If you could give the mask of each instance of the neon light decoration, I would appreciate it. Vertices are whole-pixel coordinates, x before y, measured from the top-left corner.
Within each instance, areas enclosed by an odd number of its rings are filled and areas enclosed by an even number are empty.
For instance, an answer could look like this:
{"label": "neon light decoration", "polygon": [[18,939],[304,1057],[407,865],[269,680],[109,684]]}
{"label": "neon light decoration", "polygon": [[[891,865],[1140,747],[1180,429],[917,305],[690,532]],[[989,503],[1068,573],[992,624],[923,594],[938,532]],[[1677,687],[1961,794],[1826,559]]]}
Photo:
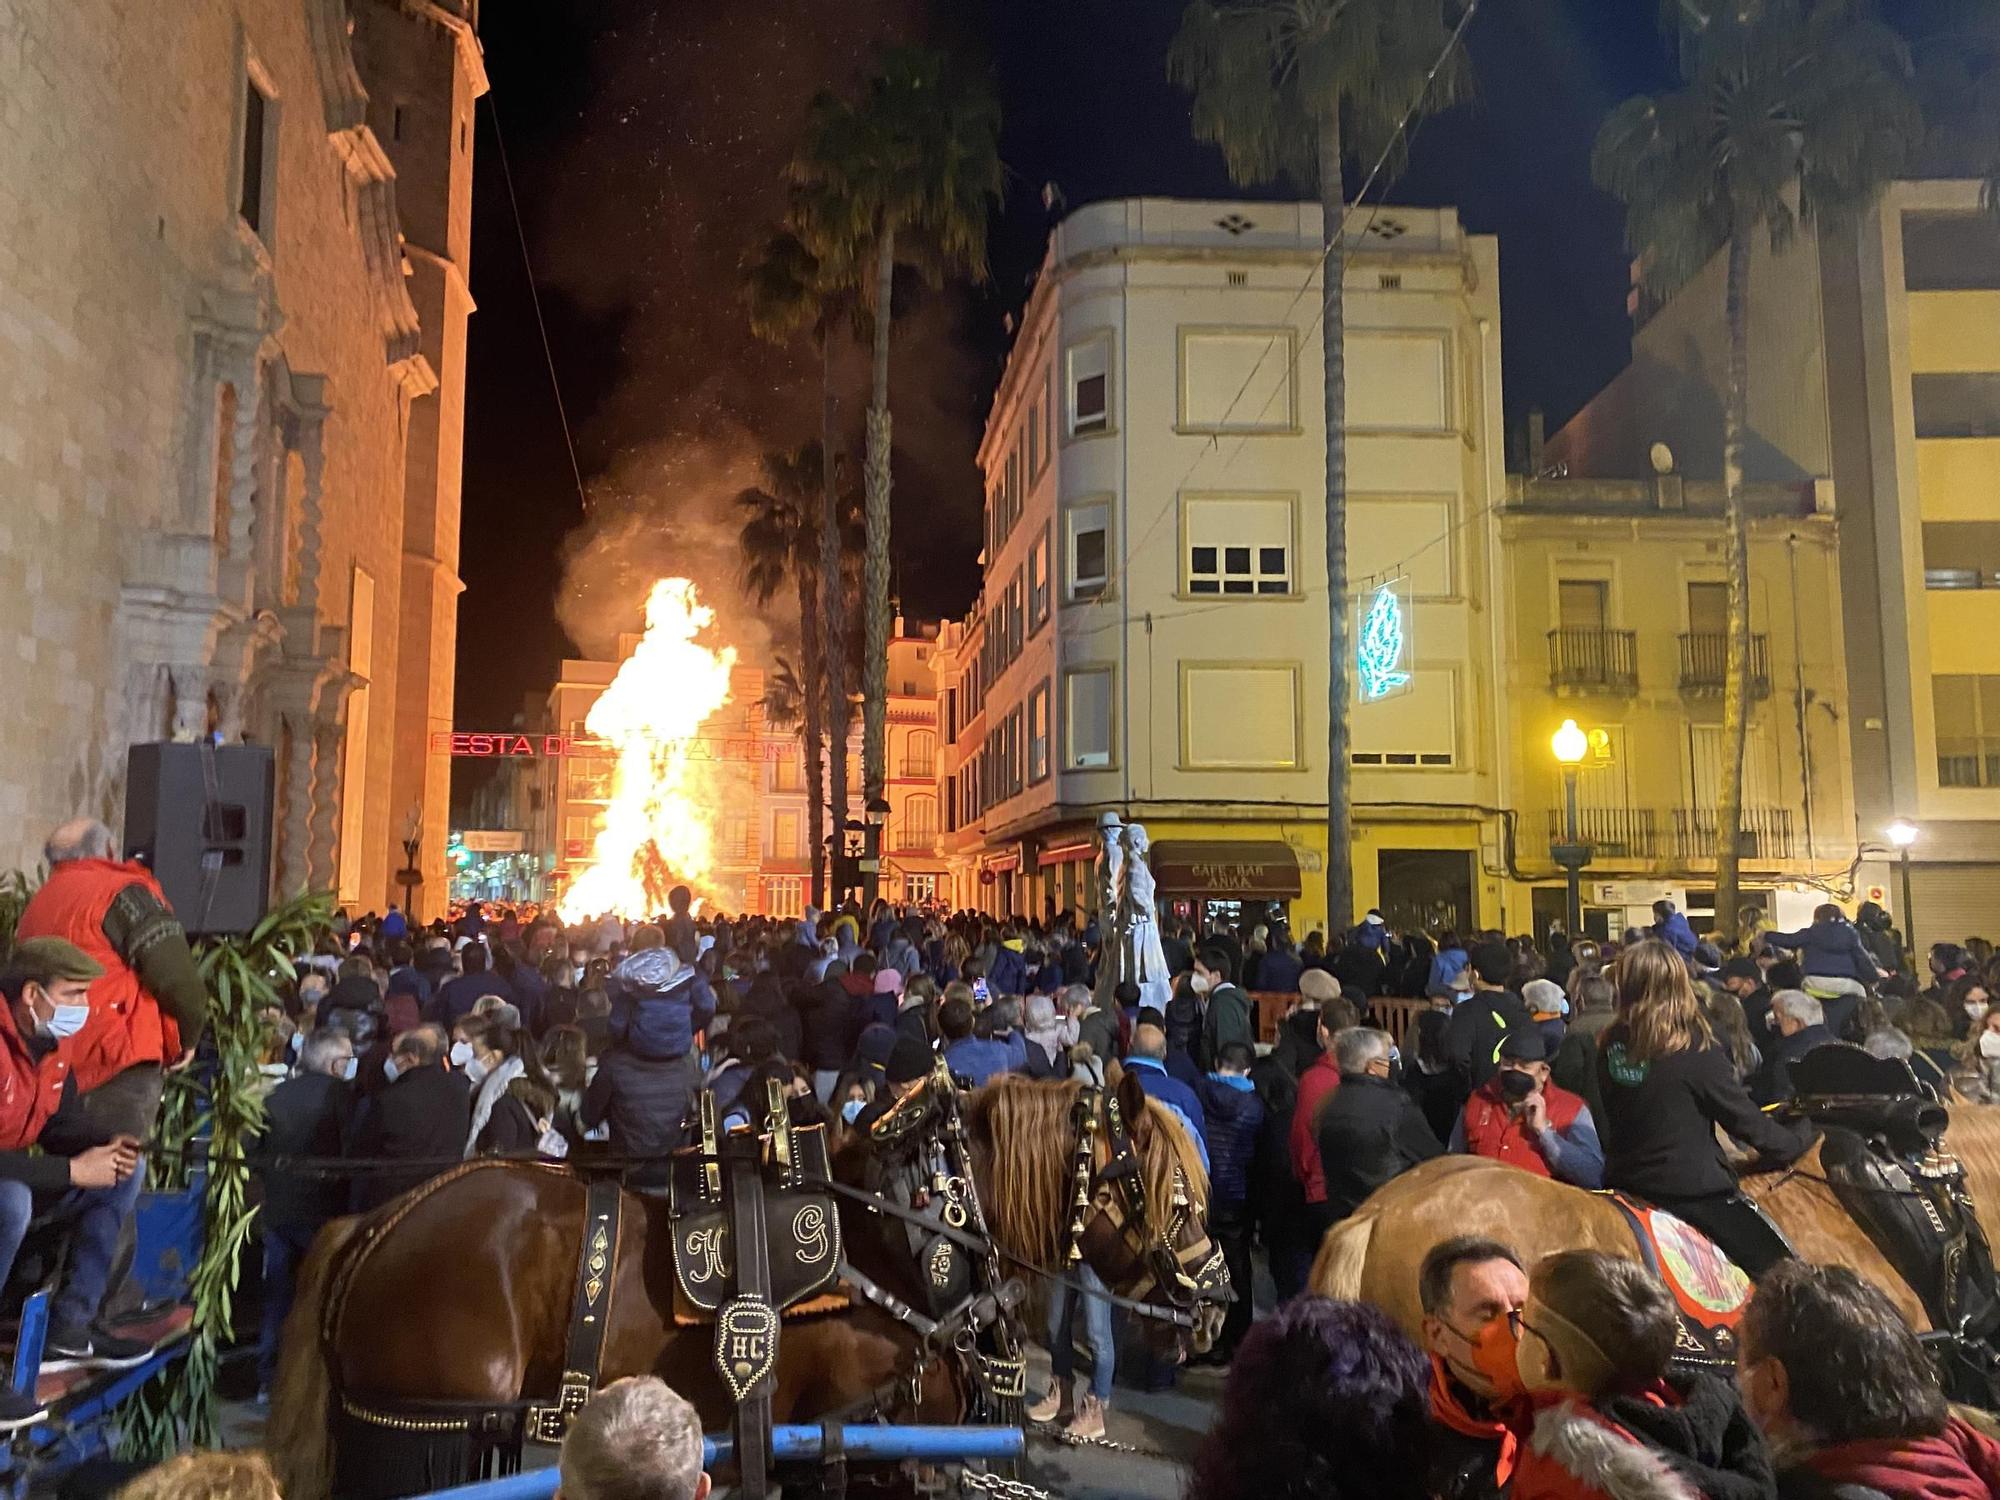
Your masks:
{"label": "neon light decoration", "polygon": [[1392,586],[1384,584],[1376,593],[1362,623],[1357,650],[1360,698],[1365,702],[1380,700],[1409,685],[1412,675],[1402,667],[1408,645],[1402,606]]}

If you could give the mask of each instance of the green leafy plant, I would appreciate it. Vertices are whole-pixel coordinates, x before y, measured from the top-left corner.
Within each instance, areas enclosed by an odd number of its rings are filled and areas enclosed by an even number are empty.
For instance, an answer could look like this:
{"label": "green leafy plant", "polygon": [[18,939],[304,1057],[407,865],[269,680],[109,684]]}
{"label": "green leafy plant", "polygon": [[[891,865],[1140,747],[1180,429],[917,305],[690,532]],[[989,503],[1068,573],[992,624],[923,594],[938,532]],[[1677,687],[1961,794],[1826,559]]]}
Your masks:
{"label": "green leafy plant", "polygon": [[188,1354],[140,1392],[121,1430],[121,1449],[127,1457],[156,1461],[191,1446],[214,1446],[218,1440],[215,1393],[222,1351],[232,1332],[238,1268],[254,1228],[257,1208],[249,1199],[250,1171],[243,1159],[264,1125],[264,1085],[258,1068],[264,1033],[257,1012],[281,999],[281,987],[295,979],[294,956],[307,954],[329,926],[335,903],[331,893],[306,893],[272,910],[249,935],[201,943],[196,956],[209,991],[213,1059],[169,1076],[155,1139],[171,1149],[205,1139],[205,1149],[180,1154],[169,1148],[151,1158],[149,1187],[170,1193],[203,1184],[203,1246],[189,1283],[194,1316]]}
{"label": "green leafy plant", "polygon": [[39,869],[32,874],[17,869],[0,873],[0,964],[12,956],[15,932],[22,912],[42,883],[43,874]]}

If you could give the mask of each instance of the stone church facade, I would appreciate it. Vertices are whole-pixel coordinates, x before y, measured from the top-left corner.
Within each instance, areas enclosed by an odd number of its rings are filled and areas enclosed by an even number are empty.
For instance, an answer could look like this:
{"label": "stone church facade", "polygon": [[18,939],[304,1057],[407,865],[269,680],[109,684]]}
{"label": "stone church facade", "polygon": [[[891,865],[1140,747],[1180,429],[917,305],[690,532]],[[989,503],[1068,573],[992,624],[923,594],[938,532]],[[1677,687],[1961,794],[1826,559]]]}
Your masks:
{"label": "stone church facade", "polygon": [[34,864],[47,829],[81,811],[120,823],[126,746],[164,738],[269,744],[277,759],[275,890],[328,887],[362,910],[394,900],[405,838],[420,830],[428,911],[443,897],[449,762],[426,754],[430,733],[451,727],[474,107],[486,84],[471,0],[66,0],[58,5],[0,5],[0,698],[0,867]]}

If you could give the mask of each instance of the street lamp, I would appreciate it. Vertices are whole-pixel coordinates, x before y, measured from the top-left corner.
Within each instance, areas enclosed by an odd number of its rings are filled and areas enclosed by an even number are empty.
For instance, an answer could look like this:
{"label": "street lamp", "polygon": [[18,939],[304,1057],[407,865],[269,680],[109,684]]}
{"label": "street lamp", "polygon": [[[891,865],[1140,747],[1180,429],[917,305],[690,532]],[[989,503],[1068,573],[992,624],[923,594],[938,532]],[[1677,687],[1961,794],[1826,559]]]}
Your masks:
{"label": "street lamp", "polygon": [[1914,964],[1917,949],[1915,936],[1911,881],[1910,850],[1921,834],[1917,826],[1904,819],[1898,818],[1889,825],[1885,831],[1889,841],[1899,849],[1902,912],[1905,941]]}
{"label": "street lamp", "polygon": [[864,911],[870,911],[880,894],[880,863],[883,829],[891,810],[888,803],[879,794],[865,803],[864,814],[866,828],[862,869],[864,889],[863,896]]}
{"label": "street lamp", "polygon": [[1551,855],[1555,863],[1566,871],[1566,933],[1573,943],[1581,934],[1580,872],[1590,863],[1591,848],[1580,839],[1578,807],[1578,768],[1589,747],[1589,738],[1573,719],[1566,719],[1552,737],[1551,746],[1555,758],[1562,768],[1565,784],[1565,836],[1563,842],[1551,845]]}

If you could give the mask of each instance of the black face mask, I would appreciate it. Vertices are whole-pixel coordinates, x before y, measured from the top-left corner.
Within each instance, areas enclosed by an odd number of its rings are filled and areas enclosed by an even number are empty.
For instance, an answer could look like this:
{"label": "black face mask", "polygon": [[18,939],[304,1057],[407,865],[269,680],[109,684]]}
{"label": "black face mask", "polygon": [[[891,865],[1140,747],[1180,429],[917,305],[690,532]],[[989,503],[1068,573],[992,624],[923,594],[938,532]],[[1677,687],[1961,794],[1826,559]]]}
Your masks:
{"label": "black face mask", "polygon": [[1535,1092],[1538,1086],[1537,1081],[1531,1074],[1509,1069],[1499,1072],[1500,1090],[1503,1097],[1511,1103],[1521,1103]]}

